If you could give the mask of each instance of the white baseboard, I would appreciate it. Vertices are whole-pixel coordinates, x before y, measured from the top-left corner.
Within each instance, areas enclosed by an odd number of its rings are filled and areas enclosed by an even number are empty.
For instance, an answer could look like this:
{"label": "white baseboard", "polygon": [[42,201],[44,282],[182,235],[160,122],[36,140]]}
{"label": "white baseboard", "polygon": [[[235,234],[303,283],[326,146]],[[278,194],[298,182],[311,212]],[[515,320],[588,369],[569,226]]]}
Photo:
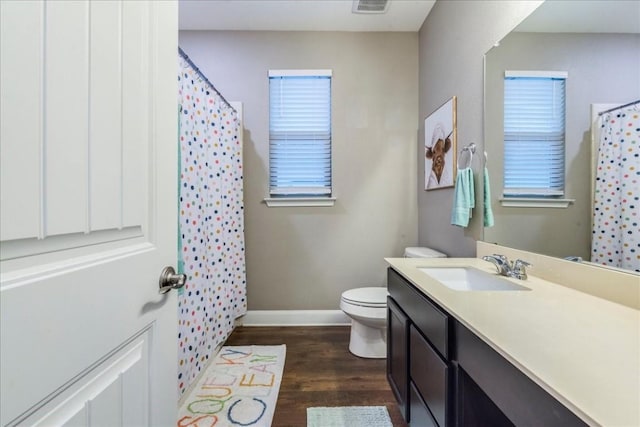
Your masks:
{"label": "white baseboard", "polygon": [[351,320],[342,310],[249,310],[245,315],[236,321],[238,325],[247,326],[342,326],[351,324]]}

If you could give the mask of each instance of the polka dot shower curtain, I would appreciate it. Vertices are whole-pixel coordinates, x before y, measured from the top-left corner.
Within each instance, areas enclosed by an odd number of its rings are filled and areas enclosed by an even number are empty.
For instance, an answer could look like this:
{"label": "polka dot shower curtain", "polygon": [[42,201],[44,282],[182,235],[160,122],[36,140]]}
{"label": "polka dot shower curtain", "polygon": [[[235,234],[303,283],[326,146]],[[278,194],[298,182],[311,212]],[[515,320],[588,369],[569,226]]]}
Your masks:
{"label": "polka dot shower curtain", "polygon": [[595,194],[593,212],[594,227],[592,235],[592,262],[640,272],[640,102],[633,105],[621,108],[604,114],[599,117],[600,136],[596,175]]}
{"label": "polka dot shower curtain", "polygon": [[216,90],[182,51],[180,51],[178,83],[179,91],[179,146],[180,150],[179,205],[179,267],[187,276],[187,283],[178,296],[179,311],[178,360],[178,388],[181,395],[215,355],[216,348],[223,343],[231,332],[236,318],[246,312],[246,289],[243,200],[242,150],[239,134],[241,130],[236,112]]}

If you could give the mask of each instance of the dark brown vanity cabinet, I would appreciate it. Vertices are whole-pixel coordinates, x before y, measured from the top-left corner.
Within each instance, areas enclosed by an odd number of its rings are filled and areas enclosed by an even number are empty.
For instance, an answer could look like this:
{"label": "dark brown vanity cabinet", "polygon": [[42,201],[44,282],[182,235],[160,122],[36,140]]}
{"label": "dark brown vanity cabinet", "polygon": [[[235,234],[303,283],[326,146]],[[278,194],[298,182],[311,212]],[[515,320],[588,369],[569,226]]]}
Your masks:
{"label": "dark brown vanity cabinet", "polygon": [[388,278],[388,287],[390,295],[388,299],[388,343],[387,376],[405,419],[412,426],[425,426],[444,427],[453,426],[451,417],[453,401],[450,396],[453,381],[449,359],[451,354],[449,336],[451,319],[447,313],[443,311],[410,285],[394,270],[389,269]]}
{"label": "dark brown vanity cabinet", "polygon": [[466,427],[471,426],[486,427],[533,426],[586,426],[584,422],[478,337],[391,268],[388,268],[388,282],[387,377],[405,419],[411,427]]}

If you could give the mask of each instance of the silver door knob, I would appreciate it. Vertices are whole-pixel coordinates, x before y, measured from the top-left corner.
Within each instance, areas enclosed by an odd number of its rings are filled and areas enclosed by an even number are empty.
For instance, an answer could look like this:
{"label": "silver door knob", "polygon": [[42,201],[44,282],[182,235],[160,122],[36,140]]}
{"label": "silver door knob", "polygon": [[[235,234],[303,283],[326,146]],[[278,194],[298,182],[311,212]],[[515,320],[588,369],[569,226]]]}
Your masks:
{"label": "silver door knob", "polygon": [[159,291],[162,295],[166,293],[173,289],[178,289],[184,286],[186,282],[186,274],[177,274],[172,266],[166,266],[162,271],[159,280]]}

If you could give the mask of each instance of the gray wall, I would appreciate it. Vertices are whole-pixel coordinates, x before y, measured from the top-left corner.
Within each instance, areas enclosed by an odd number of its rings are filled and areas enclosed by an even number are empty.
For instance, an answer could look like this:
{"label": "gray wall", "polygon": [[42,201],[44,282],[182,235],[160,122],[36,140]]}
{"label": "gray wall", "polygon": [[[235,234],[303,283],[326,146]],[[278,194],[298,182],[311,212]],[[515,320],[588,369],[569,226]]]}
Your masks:
{"label": "gray wall", "polygon": [[[590,104],[595,103],[623,104],[640,98],[640,34],[576,34],[512,33],[487,55],[486,78],[487,88],[486,105],[486,147],[490,157],[489,166],[493,192],[493,207],[496,225],[486,230],[484,240],[519,249],[555,256],[577,255],[589,260],[591,232],[591,118]],[[504,70],[520,70],[567,71],[566,98],[566,197],[575,199],[575,203],[564,209],[542,208],[503,208],[498,201],[501,194],[503,175],[503,110]]]}
{"label": "gray wall", "polygon": [[[418,116],[418,33],[252,32],[184,32],[180,33],[180,45],[227,99],[244,103],[245,234],[246,240],[248,309],[253,310],[307,309],[338,309],[340,295],[344,290],[360,286],[382,286],[386,284],[384,257],[402,255],[403,247],[417,244],[416,168],[415,157]],[[269,208],[262,202],[268,191],[268,69],[333,69],[333,179],[337,203],[333,208]]]}
{"label": "gray wall", "polygon": [[[417,185],[419,220],[419,243],[442,251],[452,256],[475,256],[475,242],[483,236],[481,209],[476,208],[469,228],[465,229],[450,225],[450,218],[453,195],[453,188],[430,191],[424,191],[424,118],[453,96],[457,95],[458,150],[471,142],[478,144],[481,153],[483,148],[483,55],[542,2],[538,1],[482,1],[438,0],[421,28],[419,35],[419,85],[420,91],[419,114],[420,128],[417,147],[418,170]],[[481,197],[478,176],[480,163],[476,160],[474,167],[476,174],[476,196]]]}

